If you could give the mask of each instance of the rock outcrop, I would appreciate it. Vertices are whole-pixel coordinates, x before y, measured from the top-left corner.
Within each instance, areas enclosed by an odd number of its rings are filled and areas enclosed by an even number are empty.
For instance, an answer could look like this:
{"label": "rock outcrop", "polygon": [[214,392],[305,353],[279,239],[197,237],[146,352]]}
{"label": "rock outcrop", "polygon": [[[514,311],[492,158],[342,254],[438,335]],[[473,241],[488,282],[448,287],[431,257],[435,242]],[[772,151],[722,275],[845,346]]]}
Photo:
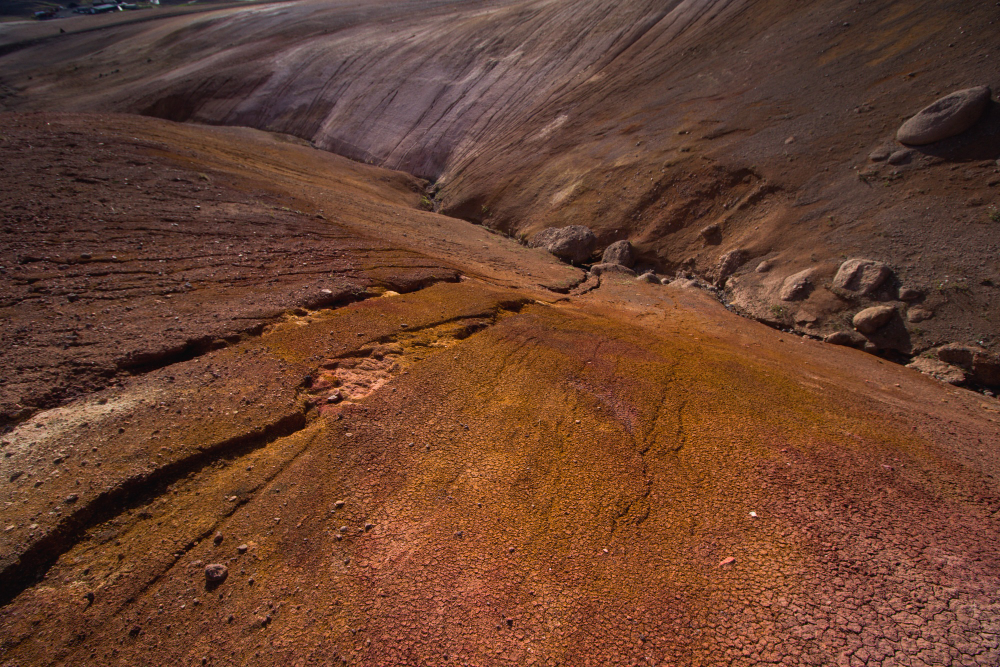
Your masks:
{"label": "rock outcrop", "polygon": [[596,241],[594,234],[588,227],[580,225],[571,225],[566,227],[558,228],[553,227],[547,228],[536,234],[532,240],[531,246],[542,248],[559,258],[572,263],[580,263],[588,260],[593,252]]}
{"label": "rock outcrop", "polygon": [[981,385],[992,386],[1000,386],[1000,358],[979,347],[952,343],[942,346],[935,351],[940,361],[963,369],[968,375],[971,381]]}
{"label": "rock outcrop", "polygon": [[929,375],[943,382],[954,385],[962,385],[967,381],[966,373],[960,368],[936,359],[921,356],[914,359],[907,367],[917,370],[922,373]]}
{"label": "rock outcrop", "polygon": [[900,127],[896,136],[899,142],[907,145],[918,146],[934,143],[957,135],[967,130],[979,120],[989,103],[992,92],[988,86],[979,86],[954,92],[936,101],[919,112]]}
{"label": "rock outcrop", "polygon": [[733,274],[741,265],[747,261],[748,253],[742,249],[734,249],[722,255],[719,260],[718,265],[719,279],[723,279]]}

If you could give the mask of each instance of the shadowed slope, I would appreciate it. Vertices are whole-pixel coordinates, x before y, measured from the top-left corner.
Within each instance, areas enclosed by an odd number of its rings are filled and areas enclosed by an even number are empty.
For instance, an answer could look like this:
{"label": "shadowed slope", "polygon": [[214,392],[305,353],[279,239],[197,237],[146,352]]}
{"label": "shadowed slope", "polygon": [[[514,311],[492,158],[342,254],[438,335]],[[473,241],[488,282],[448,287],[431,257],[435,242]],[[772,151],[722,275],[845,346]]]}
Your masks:
{"label": "shadowed slope", "polygon": [[[840,262],[856,255],[889,263],[898,278],[881,298],[894,302],[904,317],[909,306],[897,300],[899,286],[916,288],[926,296],[926,317],[897,340],[873,344],[895,354],[912,355],[952,340],[996,348],[990,323],[1000,322],[992,217],[1000,146],[1000,107],[993,104],[980,123],[964,135],[903,156],[896,165],[867,159],[900,148],[893,136],[901,121],[949,90],[996,82],[986,54],[996,47],[994,7],[960,2],[877,3],[710,0],[558,3],[545,1],[328,3],[307,1],[174,17],[26,43],[2,58],[7,109],[119,110],[208,123],[247,125],[297,135],[326,150],[436,180],[428,194],[438,210],[515,234],[531,235],[547,225],[588,224],[603,245],[627,237],[636,245],[643,266],[665,272],[688,271],[727,286],[732,300],[751,316],[818,335],[849,328],[852,314],[872,303],[828,288]],[[785,278],[811,268],[816,289],[792,304],[779,298]],[[706,245],[700,231],[716,224],[719,239]],[[775,269],[765,276],[752,270],[764,259]],[[734,250],[741,263],[722,262]]]}

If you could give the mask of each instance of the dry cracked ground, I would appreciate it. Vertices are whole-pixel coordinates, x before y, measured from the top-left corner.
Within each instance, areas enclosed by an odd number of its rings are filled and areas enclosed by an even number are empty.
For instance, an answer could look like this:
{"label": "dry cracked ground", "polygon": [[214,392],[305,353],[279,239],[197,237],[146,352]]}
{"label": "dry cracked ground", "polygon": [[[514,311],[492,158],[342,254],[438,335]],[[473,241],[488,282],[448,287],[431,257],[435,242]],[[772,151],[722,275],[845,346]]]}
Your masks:
{"label": "dry cracked ground", "polygon": [[[965,2],[466,2],[303,2],[154,9],[0,27],[0,502],[0,665],[706,665],[983,666],[1000,665],[1000,404],[989,389],[997,351],[997,224],[988,214],[997,184],[999,106],[991,100],[971,130],[929,146],[906,149],[894,141],[899,123],[945,93],[991,81],[997,8]],[[526,242],[543,228],[588,225],[597,236],[592,255],[575,267]],[[848,258],[868,259],[888,272],[877,290],[845,290],[833,276]],[[629,239],[638,271],[593,268],[606,245]],[[851,327],[858,309],[890,305],[892,328],[863,335]],[[915,361],[961,388],[898,363]],[[807,286],[788,301],[780,295],[798,279]],[[849,346],[819,340],[839,331]]]}

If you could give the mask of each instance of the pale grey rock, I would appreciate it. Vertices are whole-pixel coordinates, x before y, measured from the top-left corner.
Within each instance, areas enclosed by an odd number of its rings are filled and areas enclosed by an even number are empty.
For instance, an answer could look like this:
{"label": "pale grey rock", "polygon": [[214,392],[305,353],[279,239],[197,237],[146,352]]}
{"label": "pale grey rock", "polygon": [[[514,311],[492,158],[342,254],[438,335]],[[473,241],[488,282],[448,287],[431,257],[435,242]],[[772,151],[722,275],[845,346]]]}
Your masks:
{"label": "pale grey rock", "polygon": [[926,145],[955,136],[967,130],[979,120],[988,106],[992,93],[988,86],[979,86],[954,92],[936,101],[923,109],[903,124],[897,132],[896,138],[901,143],[914,146]]}

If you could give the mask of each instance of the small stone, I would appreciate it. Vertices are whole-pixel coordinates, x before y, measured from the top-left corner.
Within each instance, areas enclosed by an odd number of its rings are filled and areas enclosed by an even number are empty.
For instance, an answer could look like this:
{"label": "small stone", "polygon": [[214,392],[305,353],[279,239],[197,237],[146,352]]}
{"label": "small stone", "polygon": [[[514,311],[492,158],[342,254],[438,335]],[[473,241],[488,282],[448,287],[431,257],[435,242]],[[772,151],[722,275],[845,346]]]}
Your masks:
{"label": "small stone", "polygon": [[237,547],[237,552],[241,555],[247,553],[248,549],[249,548],[247,544],[242,544]]}
{"label": "small stone", "polygon": [[370,523],[366,523],[364,526],[364,530],[366,531],[370,531],[374,528],[374,524]]}
{"label": "small stone", "polygon": [[990,102],[991,90],[987,85],[957,91],[939,99],[919,112],[903,124],[897,132],[896,138],[900,143],[916,146],[929,144],[958,135],[973,126],[982,116]]}
{"label": "small stone", "polygon": [[911,162],[913,151],[906,149],[902,149],[893,152],[888,158],[888,163],[892,165],[901,165]]}
{"label": "small stone", "polygon": [[730,556],[723,559],[717,566],[717,568],[726,568],[735,564],[737,558]]}
{"label": "small stone", "polygon": [[213,541],[216,546],[220,545],[223,542],[224,538],[223,534],[221,532],[217,532],[214,537]]}
{"label": "small stone", "polygon": [[773,267],[773,263],[767,260],[764,260],[759,263],[755,269],[756,273],[766,273],[770,271]]}
{"label": "small stone", "polygon": [[906,302],[914,302],[920,300],[924,295],[922,291],[912,288],[902,288],[899,293],[899,299]]}
{"label": "small stone", "polygon": [[662,284],[661,279],[652,272],[647,272],[637,277],[636,281],[640,282],[652,284]]}
{"label": "small stone", "polygon": [[342,394],[338,389],[327,396],[326,400],[327,404],[334,404],[340,402],[343,398]]}
{"label": "small stone", "polygon": [[214,563],[205,566],[205,570],[206,584],[211,587],[217,586],[223,583],[228,576],[228,568],[222,564]]}
{"label": "small stone", "polygon": [[342,509],[345,505],[345,501],[341,500],[339,500],[334,503],[334,509],[338,509],[336,510]]}
{"label": "small stone", "polygon": [[67,504],[72,504],[76,503],[78,499],[78,495],[76,494],[70,494],[65,498],[64,502]]}
{"label": "small stone", "polygon": [[890,154],[890,150],[886,148],[878,148],[869,154],[869,160],[873,162],[881,162],[887,160]]}
{"label": "small stone", "polygon": [[934,317],[934,311],[928,308],[918,306],[909,309],[907,313],[907,320],[912,323],[916,323],[924,321]]}
{"label": "small stone", "polygon": [[897,312],[894,306],[888,305],[880,305],[871,307],[863,310],[856,314],[852,321],[855,328],[863,334],[868,335],[873,334],[890,322]]}

